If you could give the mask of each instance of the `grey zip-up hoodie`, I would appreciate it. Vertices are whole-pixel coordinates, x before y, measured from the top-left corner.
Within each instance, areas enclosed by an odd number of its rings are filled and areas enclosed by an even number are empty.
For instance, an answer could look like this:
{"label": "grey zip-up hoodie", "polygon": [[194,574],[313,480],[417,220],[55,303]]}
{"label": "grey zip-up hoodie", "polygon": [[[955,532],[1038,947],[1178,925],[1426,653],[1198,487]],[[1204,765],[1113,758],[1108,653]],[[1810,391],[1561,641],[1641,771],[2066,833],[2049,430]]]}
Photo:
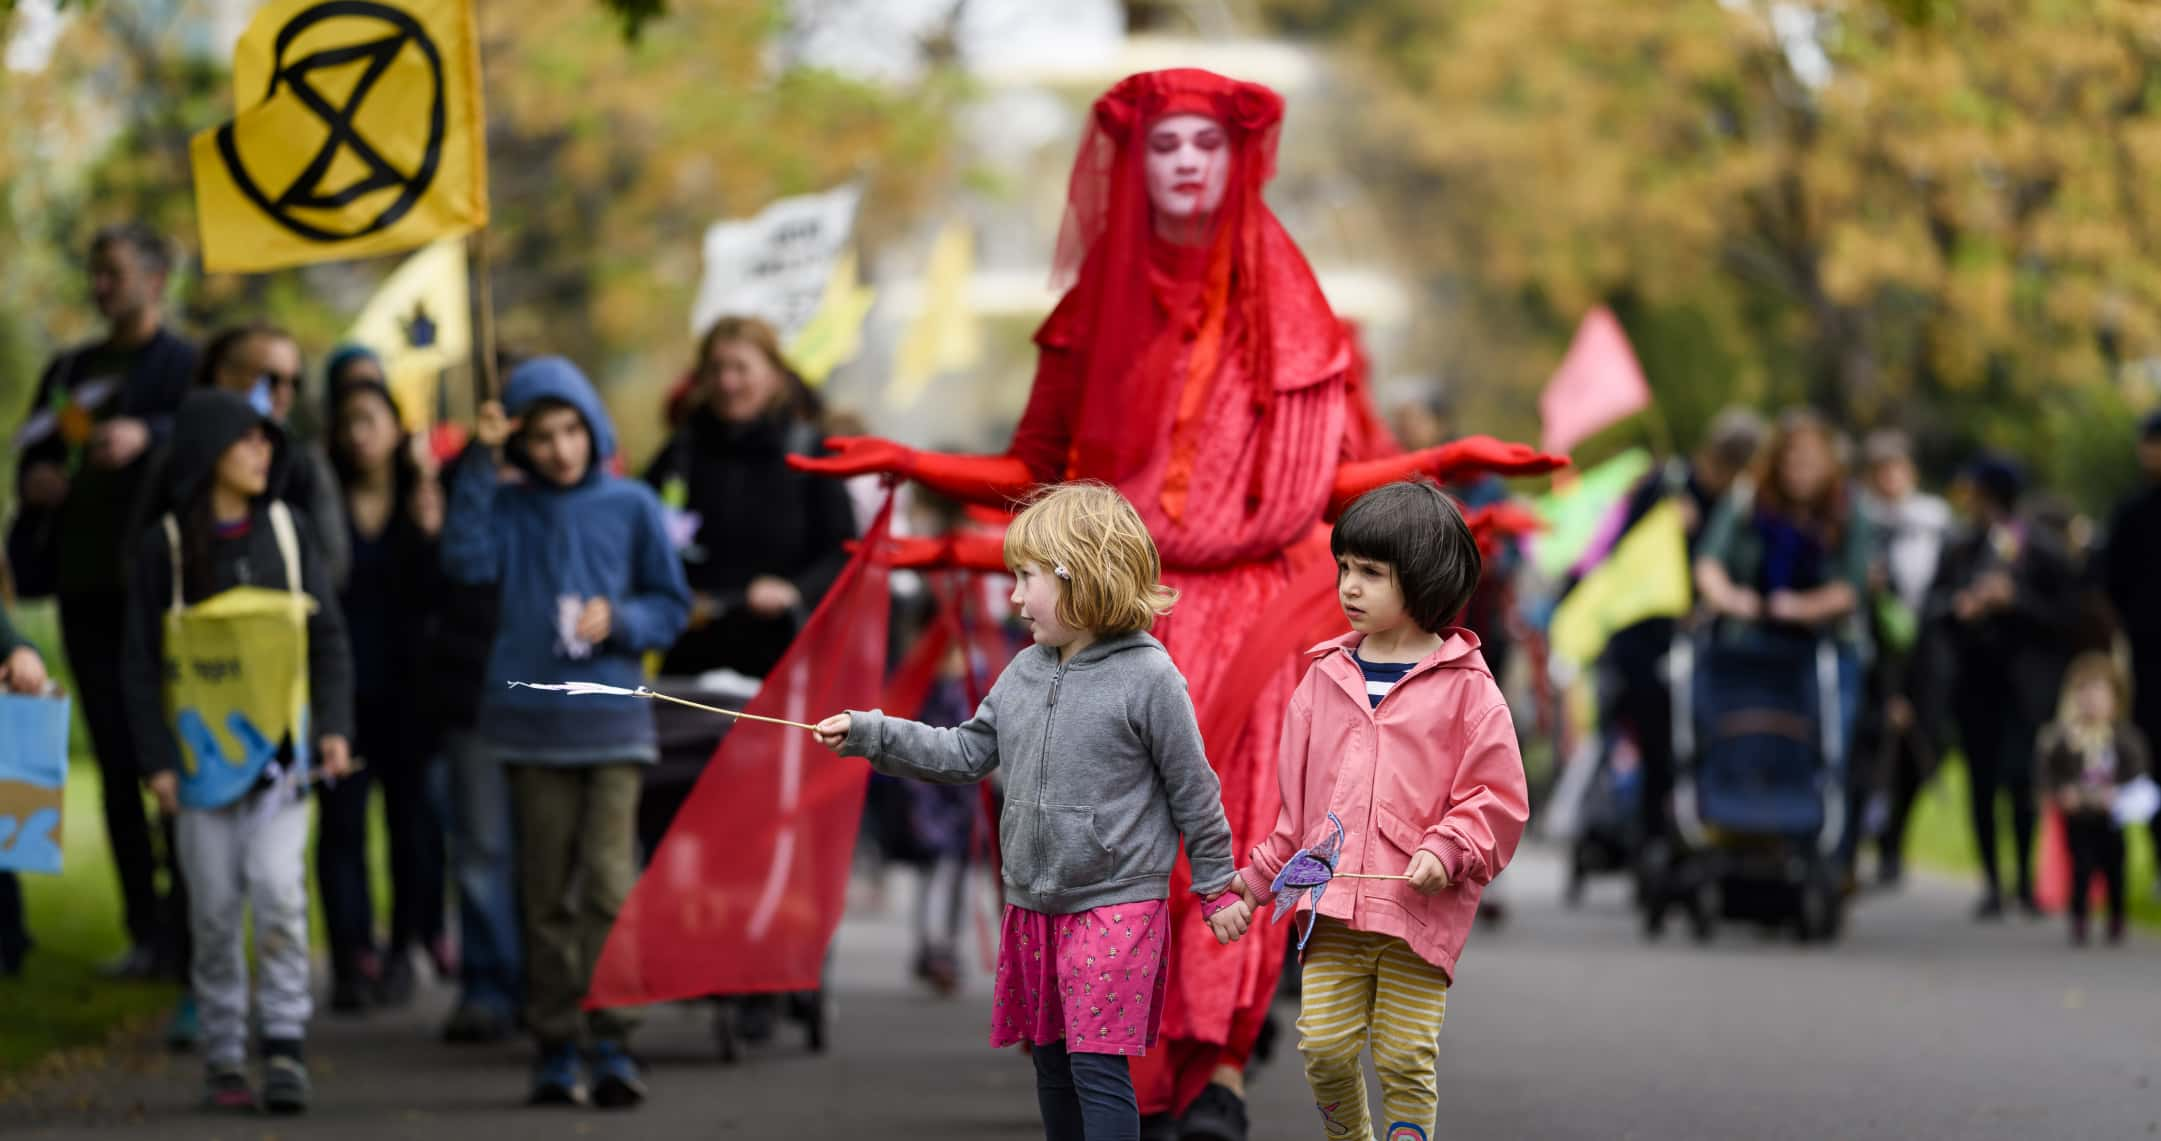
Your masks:
{"label": "grey zip-up hoodie", "polygon": [[1197,894],[1211,898],[1227,888],[1233,875],[1232,841],[1217,779],[1207,761],[1187,685],[1160,642],[1141,632],[1095,642],[1061,666],[1055,650],[1037,645],[1026,649],[1006,668],[971,721],[945,730],[872,712],[855,712],[842,754],[866,758],[881,772],[948,784],[981,781],[1002,764],[1006,767],[1005,805],[999,827],[1007,902],[1046,914],[1070,914],[1108,905],[1168,898],[1168,880],[1183,833]]}

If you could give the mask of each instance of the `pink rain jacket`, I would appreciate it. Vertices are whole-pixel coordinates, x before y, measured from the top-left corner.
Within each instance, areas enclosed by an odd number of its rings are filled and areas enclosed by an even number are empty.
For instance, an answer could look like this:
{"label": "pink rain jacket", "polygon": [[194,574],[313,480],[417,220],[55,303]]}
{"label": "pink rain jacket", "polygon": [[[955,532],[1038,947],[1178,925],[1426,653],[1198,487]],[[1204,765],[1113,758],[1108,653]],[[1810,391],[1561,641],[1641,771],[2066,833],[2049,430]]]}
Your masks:
{"label": "pink rain jacket", "polygon": [[1291,698],[1278,765],[1283,804],[1274,832],[1255,848],[1241,875],[1257,900],[1266,900],[1274,877],[1299,849],[1324,843],[1333,832],[1327,816],[1334,812],[1346,832],[1336,871],[1398,875],[1407,871],[1414,852],[1434,852],[1448,873],[1449,886],[1431,897],[1419,894],[1404,881],[1343,879],[1329,882],[1318,911],[1357,930],[1398,937],[1452,979],[1484,888],[1512,857],[1528,820],[1526,779],[1510,713],[1470,630],[1449,629],[1440,648],[1413,667],[1375,709],[1353,651],[1364,636],[1353,633],[1307,651],[1313,663]]}

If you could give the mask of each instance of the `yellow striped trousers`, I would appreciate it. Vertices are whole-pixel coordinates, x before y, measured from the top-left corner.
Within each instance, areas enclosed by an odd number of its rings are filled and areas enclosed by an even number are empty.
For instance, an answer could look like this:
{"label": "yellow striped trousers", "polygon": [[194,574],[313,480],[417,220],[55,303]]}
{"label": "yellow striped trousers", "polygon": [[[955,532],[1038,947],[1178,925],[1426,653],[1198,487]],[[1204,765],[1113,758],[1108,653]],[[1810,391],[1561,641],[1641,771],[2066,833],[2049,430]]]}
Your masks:
{"label": "yellow striped trousers", "polygon": [[1373,1137],[1359,1053],[1370,1043],[1383,1094],[1383,1108],[1390,1122],[1384,1141],[1425,1141],[1434,1129],[1437,1110],[1437,1037],[1444,1020],[1448,982],[1442,971],[1419,958],[1403,940],[1354,930],[1337,919],[1320,917],[1306,949],[1302,972],[1302,1005],[1298,1023],[1307,1075],[1328,1141],[1365,1140]]}

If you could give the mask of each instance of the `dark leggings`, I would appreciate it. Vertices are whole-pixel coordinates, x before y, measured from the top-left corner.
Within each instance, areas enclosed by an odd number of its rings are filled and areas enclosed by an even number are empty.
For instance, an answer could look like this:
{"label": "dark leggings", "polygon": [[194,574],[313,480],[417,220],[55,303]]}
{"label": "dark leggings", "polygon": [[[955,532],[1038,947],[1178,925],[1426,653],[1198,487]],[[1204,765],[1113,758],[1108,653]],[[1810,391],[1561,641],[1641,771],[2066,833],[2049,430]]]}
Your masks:
{"label": "dark leggings", "polygon": [[2066,836],[2071,855],[2072,877],[2070,912],[2074,928],[2083,932],[2087,923],[2091,882],[2096,873],[2103,878],[2112,928],[2122,926],[2126,911],[2125,838],[2108,813],[2075,813],[2065,817]]}
{"label": "dark leggings", "polygon": [[1997,805],[2000,794],[2008,794],[2011,803],[2018,893],[2022,899],[2032,895],[2031,867],[2036,820],[2033,779],[2037,726],[2024,713],[2016,693],[1968,690],[1956,710],[1960,733],[1968,761],[1971,821],[1989,896],[2000,896]]}
{"label": "dark leggings", "polygon": [[1069,1053],[1063,1040],[1034,1046],[1032,1055],[1036,1070],[1038,1095],[1047,1141],[1139,1141],[1139,1114],[1128,1061],[1118,1054]]}
{"label": "dark leggings", "polygon": [[361,771],[322,791],[317,852],[318,879],[332,949],[345,957],[374,948],[374,910],[367,858],[368,812],[373,786],[383,787],[393,891],[392,950],[399,951],[437,939],[444,932],[445,878],[442,829],[426,796],[426,758],[414,751],[406,722],[409,714],[396,703],[363,699],[357,703],[354,755],[366,763]]}

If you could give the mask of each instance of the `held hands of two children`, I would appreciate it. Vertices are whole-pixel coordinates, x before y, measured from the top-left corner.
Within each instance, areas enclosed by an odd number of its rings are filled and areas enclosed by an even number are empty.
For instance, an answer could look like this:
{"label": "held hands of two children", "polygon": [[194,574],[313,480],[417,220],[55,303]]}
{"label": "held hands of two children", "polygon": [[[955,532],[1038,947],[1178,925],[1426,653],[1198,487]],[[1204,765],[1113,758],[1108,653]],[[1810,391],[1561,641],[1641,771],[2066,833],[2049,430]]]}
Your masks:
{"label": "held hands of two children", "polygon": [[1221,945],[1228,945],[1243,936],[1249,928],[1255,908],[1255,902],[1242,879],[1234,875],[1227,892],[1236,895],[1237,901],[1207,917],[1205,921]]}
{"label": "held hands of two children", "polygon": [[814,728],[814,733],[820,744],[837,753],[846,739],[852,727],[852,716],[844,712],[824,719]]}

